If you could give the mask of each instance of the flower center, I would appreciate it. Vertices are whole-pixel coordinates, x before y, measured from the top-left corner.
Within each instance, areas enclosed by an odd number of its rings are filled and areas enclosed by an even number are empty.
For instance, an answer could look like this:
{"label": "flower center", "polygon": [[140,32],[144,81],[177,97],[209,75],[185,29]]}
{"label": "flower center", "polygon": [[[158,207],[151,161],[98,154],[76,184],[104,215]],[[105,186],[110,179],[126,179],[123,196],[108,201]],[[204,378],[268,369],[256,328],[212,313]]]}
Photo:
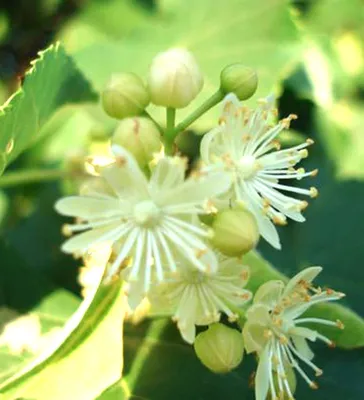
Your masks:
{"label": "flower center", "polygon": [[237,166],[239,171],[240,177],[241,175],[244,179],[248,179],[253,177],[257,171],[257,165],[255,157],[251,155],[246,155],[241,158],[240,159]]}
{"label": "flower center", "polygon": [[151,227],[155,225],[160,219],[161,211],[152,201],[146,200],[148,201],[143,201],[137,204],[134,208],[134,217],[137,224],[147,227]]}

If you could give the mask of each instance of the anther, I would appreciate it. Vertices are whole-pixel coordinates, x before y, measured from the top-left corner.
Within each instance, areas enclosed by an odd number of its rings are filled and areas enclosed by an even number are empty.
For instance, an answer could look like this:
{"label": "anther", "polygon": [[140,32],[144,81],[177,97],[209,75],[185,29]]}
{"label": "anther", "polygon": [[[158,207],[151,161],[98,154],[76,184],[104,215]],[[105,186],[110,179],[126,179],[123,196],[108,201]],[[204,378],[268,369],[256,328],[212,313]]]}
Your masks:
{"label": "anther", "polygon": [[198,258],[200,258],[208,252],[207,248],[203,249],[197,249],[195,250],[195,254],[196,258],[200,259]]}
{"label": "anther", "polygon": [[306,141],[307,144],[310,145],[314,144],[314,140],[310,138],[309,137]]}
{"label": "anther", "polygon": [[72,231],[70,227],[70,225],[66,224],[65,223],[62,227],[61,231],[63,235],[68,237],[72,235]]}
{"label": "anther", "polygon": [[299,151],[299,153],[301,157],[302,159],[303,157],[303,159],[308,157],[308,153],[309,154],[307,149],[303,149]]}
{"label": "anther", "polygon": [[312,198],[316,198],[318,195],[318,191],[315,187],[311,187],[310,190],[310,197]]}
{"label": "anther", "polygon": [[336,319],[336,324],[339,329],[343,330],[345,327],[343,323],[341,322],[343,321],[337,320]]}
{"label": "anther", "polygon": [[119,156],[117,157],[116,157],[115,161],[117,166],[122,167],[126,166],[127,162],[127,159],[124,157]]}
{"label": "anther", "polygon": [[315,177],[318,175],[319,170],[318,169],[314,169],[316,170],[311,171],[310,176]]}
{"label": "anther", "polygon": [[317,390],[319,387],[317,383],[313,381],[310,383],[310,388],[314,390]]}

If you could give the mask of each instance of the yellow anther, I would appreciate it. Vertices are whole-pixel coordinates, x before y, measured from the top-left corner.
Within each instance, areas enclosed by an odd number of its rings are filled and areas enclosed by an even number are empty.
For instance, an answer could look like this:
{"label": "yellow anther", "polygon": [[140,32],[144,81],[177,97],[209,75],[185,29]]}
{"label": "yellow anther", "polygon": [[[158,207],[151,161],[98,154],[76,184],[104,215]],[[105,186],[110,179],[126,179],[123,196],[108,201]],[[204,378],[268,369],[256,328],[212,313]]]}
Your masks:
{"label": "yellow anther", "polygon": [[310,138],[309,137],[306,141],[307,144],[310,145],[314,144],[314,140]]}
{"label": "yellow anther", "polygon": [[272,220],[274,224],[282,226],[287,225],[287,223],[286,219],[280,216],[275,216],[277,215],[273,216]]}
{"label": "yellow anther", "polygon": [[272,144],[276,149],[276,150],[280,150],[281,148],[281,144],[278,140],[274,140],[273,139]]}
{"label": "yellow anther", "polygon": [[305,173],[305,169],[301,167],[302,168],[299,168],[295,171],[299,174],[304,174]]}
{"label": "yellow anther", "polygon": [[196,258],[200,259],[198,258],[200,258],[208,252],[208,249],[206,248],[204,249],[197,249],[195,250],[195,254]]}
{"label": "yellow anther", "polygon": [[119,156],[117,158],[116,156],[115,162],[117,166],[122,167],[126,166],[127,162],[127,159],[125,157]]}
{"label": "yellow anther", "polygon": [[320,376],[323,374],[323,370],[321,369],[317,369],[315,373],[315,376],[319,377]]}
{"label": "yellow anther", "polygon": [[243,136],[242,134],[242,140],[243,142],[247,142],[251,140],[252,136],[248,134],[244,134]]}
{"label": "yellow anther", "polygon": [[226,124],[226,118],[224,117],[220,117],[218,121],[218,123],[219,125]]}
{"label": "yellow anther", "polygon": [[273,335],[273,332],[271,330],[267,329],[265,329],[263,335],[266,339],[270,339]]}
{"label": "yellow anther", "polygon": [[288,340],[286,336],[282,335],[279,337],[279,340],[282,345],[286,345],[288,344]]}
{"label": "yellow anther", "polygon": [[302,201],[299,206],[299,207],[301,211],[306,209],[308,207],[309,203],[306,201]]}
{"label": "yellow anther", "polygon": [[313,381],[310,383],[310,388],[314,390],[317,390],[319,387],[317,383]]}
{"label": "yellow anther", "polygon": [[310,189],[310,196],[311,198],[315,198],[317,197],[319,193],[317,189],[318,188],[312,187]]}
{"label": "yellow anther", "polygon": [[307,158],[309,153],[308,154],[308,150],[307,149],[303,149],[299,151],[299,153],[302,159],[303,158]]}
{"label": "yellow anther", "polygon": [[318,169],[314,169],[316,170],[311,171],[310,175],[313,177],[316,177],[318,174],[319,170]]}
{"label": "yellow anther", "polygon": [[240,275],[241,279],[245,281],[249,279],[249,275],[248,271],[244,270],[246,271],[243,271]]}
{"label": "yellow anther", "polygon": [[338,328],[343,330],[345,327],[343,323],[341,322],[343,321],[337,320],[336,319],[336,324]]}
{"label": "yellow anther", "polygon": [[332,348],[336,348],[336,343],[334,341],[330,341],[330,344],[329,342],[328,347]]}
{"label": "yellow anther", "polygon": [[72,235],[72,231],[70,227],[70,225],[66,224],[65,223],[62,227],[61,231],[63,235],[68,237]]}

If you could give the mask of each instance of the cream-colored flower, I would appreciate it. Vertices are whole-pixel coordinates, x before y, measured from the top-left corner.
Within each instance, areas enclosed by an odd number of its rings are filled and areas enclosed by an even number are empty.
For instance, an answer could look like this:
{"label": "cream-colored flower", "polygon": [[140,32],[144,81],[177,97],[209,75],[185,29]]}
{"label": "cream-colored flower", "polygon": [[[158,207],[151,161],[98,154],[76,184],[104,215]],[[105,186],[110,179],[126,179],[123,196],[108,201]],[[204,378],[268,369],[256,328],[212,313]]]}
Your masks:
{"label": "cream-colored flower", "polygon": [[217,261],[215,255],[202,240],[210,235],[210,231],[200,225],[196,225],[192,220],[199,213],[204,212],[204,203],[210,198],[218,195],[227,190],[231,181],[227,174],[218,172],[209,174],[201,173],[185,180],[186,162],[180,157],[163,157],[159,159],[148,181],[133,157],[124,149],[116,145],[112,147],[116,162],[102,169],[100,181],[84,191],[84,195],[67,197],[58,201],[55,207],[60,214],[77,218],[76,224],[66,226],[65,231],[70,234],[85,231],[66,241],[61,248],[66,253],[84,254],[98,243],[111,243],[117,251],[106,273],[106,281],[118,274],[121,266],[129,265],[127,280],[143,281],[144,293],[147,293],[153,280],[163,281],[166,267],[174,273],[177,269],[175,254],[182,254],[196,268],[202,271],[217,269]]}
{"label": "cream-colored flower", "polygon": [[[247,312],[247,321],[243,329],[245,347],[248,353],[255,352],[259,355],[259,362],[255,380],[256,400],[265,400],[270,389],[273,399],[282,398],[294,399],[288,383],[285,366],[289,365],[293,367],[312,388],[317,388],[317,384],[308,377],[302,366],[305,365],[313,369],[317,377],[323,373],[312,361],[314,355],[307,342],[320,340],[333,347],[333,342],[323,335],[312,329],[305,327],[304,323],[315,323],[343,328],[343,324],[339,321],[334,321],[318,318],[301,317],[301,315],[313,305],[323,302],[337,300],[343,298],[344,294],[328,289],[315,288],[312,284],[313,279],[321,272],[322,267],[310,267],[300,272],[285,285],[280,281],[270,281],[262,285],[255,294],[253,304]],[[273,379],[274,372],[276,372],[277,379],[278,393]]]}
{"label": "cream-colored flower", "polygon": [[186,342],[193,343],[195,339],[196,331],[195,325],[205,325],[219,321],[221,312],[225,313],[229,318],[234,320],[237,316],[234,312],[234,309],[241,306],[251,299],[251,293],[244,288],[249,278],[249,269],[236,259],[219,256],[219,265],[218,270],[214,273],[205,273],[195,269],[192,265],[186,265],[179,270],[179,276],[175,276],[158,287],[153,291],[150,299],[153,307],[155,301],[159,301],[161,308],[167,304],[169,309],[172,310],[173,318],[176,322],[182,336]]}
{"label": "cream-colored flower", "polygon": [[285,224],[287,217],[300,222],[305,220],[301,212],[307,205],[306,201],[296,199],[281,192],[290,192],[314,197],[318,194],[316,188],[304,189],[280,183],[281,180],[300,179],[304,177],[316,175],[317,171],[305,172],[303,168],[295,169],[295,165],[309,154],[306,148],[314,142],[310,139],[297,146],[281,150],[277,136],[283,129],[288,128],[291,120],[297,118],[293,114],[274,125],[270,125],[270,117],[275,115],[276,111],[273,107],[273,99],[269,98],[262,100],[260,105],[254,112],[240,104],[236,96],[231,93],[224,98],[223,112],[219,126],[204,136],[201,145],[201,156],[203,161],[213,168],[220,168],[229,170],[232,177],[232,185],[228,199],[243,203],[256,217],[261,235],[274,247],[280,248],[279,236],[273,223],[280,225]]}

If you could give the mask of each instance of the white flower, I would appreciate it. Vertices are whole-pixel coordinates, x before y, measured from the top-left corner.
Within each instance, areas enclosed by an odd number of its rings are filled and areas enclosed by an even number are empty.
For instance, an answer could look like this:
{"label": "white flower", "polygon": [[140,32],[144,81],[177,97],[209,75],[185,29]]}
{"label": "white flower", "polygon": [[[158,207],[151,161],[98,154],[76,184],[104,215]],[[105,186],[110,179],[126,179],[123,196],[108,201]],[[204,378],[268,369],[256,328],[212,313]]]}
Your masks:
{"label": "white flower", "polygon": [[173,314],[173,319],[175,320],[183,338],[189,343],[193,343],[195,339],[196,331],[195,325],[206,325],[220,320],[220,312],[224,313],[232,320],[236,319],[236,315],[234,309],[241,306],[251,299],[251,292],[244,289],[249,277],[249,269],[245,266],[237,259],[227,258],[219,256],[220,261],[218,270],[214,273],[206,273],[193,269],[191,265],[179,269],[179,276],[174,277],[157,287],[150,299],[153,307],[155,301],[159,301],[159,307],[172,310]]}
{"label": "white flower", "polygon": [[307,202],[283,194],[278,190],[296,193],[313,197],[317,196],[317,191],[314,187],[308,190],[280,183],[279,180],[296,179],[316,175],[317,171],[305,172],[303,168],[296,169],[292,168],[303,158],[307,157],[308,153],[306,147],[314,142],[309,139],[300,145],[282,150],[276,137],[284,129],[289,127],[289,122],[297,116],[291,115],[273,126],[269,125],[268,117],[273,116],[277,112],[273,108],[273,99],[269,98],[262,100],[260,106],[253,112],[246,107],[241,106],[236,96],[231,93],[224,98],[223,112],[219,126],[205,135],[201,144],[201,158],[207,165],[230,170],[233,180],[229,198],[243,203],[256,217],[261,235],[274,247],[280,248],[279,236],[273,223],[278,224],[285,224],[287,217],[300,222],[304,221],[301,211],[307,206]]}
{"label": "white flower", "polygon": [[[66,197],[56,203],[56,210],[61,214],[78,218],[75,225],[67,225],[65,231],[69,233],[87,231],[79,234],[65,242],[62,247],[63,251],[69,253],[84,254],[98,243],[112,243],[118,250],[106,274],[106,282],[119,272],[121,266],[130,265],[128,279],[142,281],[145,293],[148,292],[151,282],[155,278],[160,281],[164,280],[165,264],[173,273],[177,268],[174,253],[181,253],[197,268],[203,271],[217,268],[217,261],[213,253],[201,239],[206,237],[210,234],[208,230],[191,222],[193,217],[202,212],[205,201],[227,190],[230,184],[228,176],[224,173],[200,174],[185,180],[186,163],[180,157],[168,157],[160,158],[148,181],[133,157],[124,149],[116,145],[112,147],[116,159],[115,163],[100,170],[103,180],[86,191],[85,195]],[[200,261],[203,253],[205,262]]]}
{"label": "white flower", "polygon": [[[312,361],[314,355],[306,340],[312,341],[321,340],[333,347],[333,342],[326,337],[316,331],[303,326],[306,323],[315,323],[343,328],[343,324],[339,321],[334,321],[318,318],[301,317],[312,305],[342,298],[343,294],[329,289],[325,290],[313,287],[311,282],[321,271],[322,267],[310,267],[300,272],[288,282],[286,286],[280,281],[270,281],[262,285],[255,294],[253,304],[247,312],[247,321],[243,329],[244,343],[248,353],[257,352],[259,356],[259,362],[255,380],[256,394],[256,400],[265,400],[270,389],[273,399],[282,398],[286,395],[289,399],[293,399],[288,383],[285,365],[291,365],[312,388],[317,388],[317,384],[310,379],[302,367],[302,363],[313,369],[318,377],[323,372]],[[277,397],[273,376],[276,371],[279,393]]]}

